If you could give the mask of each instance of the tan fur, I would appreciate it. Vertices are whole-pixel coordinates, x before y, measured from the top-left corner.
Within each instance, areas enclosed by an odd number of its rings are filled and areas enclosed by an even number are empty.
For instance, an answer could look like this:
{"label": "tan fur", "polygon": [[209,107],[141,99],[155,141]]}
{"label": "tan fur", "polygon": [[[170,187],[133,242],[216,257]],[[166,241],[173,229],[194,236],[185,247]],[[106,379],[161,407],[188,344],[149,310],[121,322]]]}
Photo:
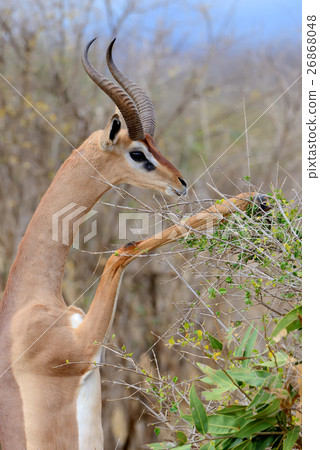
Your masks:
{"label": "tan fur", "polygon": [[[71,327],[71,315],[83,312],[75,307],[68,309],[62,296],[61,285],[66,260],[73,237],[73,226],[69,227],[69,246],[52,240],[52,215],[71,203],[86,207],[85,215],[110,186],[123,182],[143,187],[165,191],[168,185],[176,189],[181,189],[181,183],[178,178],[179,172],[160,165],[152,172],[143,174],[129,165],[126,156],[132,143],[125,130],[121,130],[112,143],[108,138],[110,125],[105,130],[95,132],[68,159],[61,167],[37,209],[20,244],[17,256],[11,270],[0,307],[0,441],[3,450],[42,449],[78,449],[82,443],[78,441],[77,402],[84,375],[95,369],[93,364],[86,364],[95,360],[99,346],[95,343],[102,341],[112,316],[114,298],[118,289],[119,279],[116,268],[111,273],[113,277],[105,292],[98,289],[97,295],[103,299],[106,306],[103,311],[92,305],[84,322],[77,328]],[[94,437],[101,429],[101,405],[99,401],[93,414],[97,419],[97,430],[91,430]],[[92,441],[93,448],[102,448],[101,439],[97,437],[96,444]]]}
{"label": "tan fur", "polygon": [[[173,173],[168,165],[159,167],[143,177],[126,163],[125,153],[132,144],[124,130],[119,133],[116,144],[110,144],[107,149],[101,149],[101,142],[106,142],[104,132],[100,131],[95,133],[63,164],[34,214],[19,248],[17,257],[11,269],[7,285],[0,308],[0,437],[3,450],[44,449],[77,449],[86,444],[78,441],[77,402],[84,376],[96,368],[94,364],[88,364],[96,359],[99,345],[106,333],[111,322],[122,273],[126,265],[145,250],[150,250],[180,237],[189,231],[185,225],[172,227],[165,232],[162,237],[156,236],[140,243],[121,249],[109,259],[90,308],[82,323],[76,328],[71,327],[71,318],[74,313],[83,314],[78,308],[72,307],[68,309],[62,296],[61,284],[69,246],[52,240],[52,215],[71,202],[91,208],[104,192],[110,188],[105,181],[115,184],[123,181],[165,191],[167,184],[177,189],[182,189],[178,178],[179,172]],[[231,200],[231,204],[218,205],[188,220],[187,225],[200,229],[212,219],[214,224],[235,209],[233,204],[244,210],[249,200],[245,197]],[[101,437],[95,438],[101,427],[101,401],[96,404],[96,410],[91,412],[98,428],[92,430],[91,448],[102,449]],[[73,236],[72,226],[70,228],[70,243]]]}

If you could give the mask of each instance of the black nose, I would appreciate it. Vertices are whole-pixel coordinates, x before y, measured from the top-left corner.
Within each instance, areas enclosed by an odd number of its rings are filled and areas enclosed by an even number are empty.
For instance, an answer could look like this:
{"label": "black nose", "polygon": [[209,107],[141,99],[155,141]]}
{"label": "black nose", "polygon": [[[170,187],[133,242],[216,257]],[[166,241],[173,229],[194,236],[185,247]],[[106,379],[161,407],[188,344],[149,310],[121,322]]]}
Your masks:
{"label": "black nose", "polygon": [[187,183],[180,177],[178,177],[179,180],[184,187],[187,188]]}

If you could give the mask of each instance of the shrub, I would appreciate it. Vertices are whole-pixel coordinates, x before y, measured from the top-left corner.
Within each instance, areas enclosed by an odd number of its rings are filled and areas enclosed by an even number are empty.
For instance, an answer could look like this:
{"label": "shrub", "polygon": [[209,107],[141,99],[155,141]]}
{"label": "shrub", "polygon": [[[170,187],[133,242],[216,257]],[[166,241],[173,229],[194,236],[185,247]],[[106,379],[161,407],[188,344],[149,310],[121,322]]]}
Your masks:
{"label": "shrub", "polygon": [[[177,332],[168,339],[166,345],[182,358],[186,359],[197,368],[198,375],[192,379],[179,381],[175,375],[150,374],[138,367],[130,355],[131,362],[145,379],[138,389],[146,400],[148,410],[156,419],[155,434],[162,436],[166,427],[172,434],[163,441],[148,445],[152,449],[210,449],[261,450],[270,448],[287,450],[301,447],[300,410],[301,366],[301,331],[302,327],[301,288],[301,218],[298,201],[287,201],[280,190],[275,190],[269,197],[270,209],[266,212],[255,205],[250,205],[245,213],[237,212],[209,233],[202,235],[194,233],[183,240],[184,246],[194,252],[192,271],[197,272],[202,264],[207,271],[201,271],[204,281],[202,285],[203,292],[195,291],[195,301],[181,320]],[[206,321],[192,320],[192,314],[200,304],[206,312]],[[221,315],[221,309],[226,303],[230,305],[229,309]]]}

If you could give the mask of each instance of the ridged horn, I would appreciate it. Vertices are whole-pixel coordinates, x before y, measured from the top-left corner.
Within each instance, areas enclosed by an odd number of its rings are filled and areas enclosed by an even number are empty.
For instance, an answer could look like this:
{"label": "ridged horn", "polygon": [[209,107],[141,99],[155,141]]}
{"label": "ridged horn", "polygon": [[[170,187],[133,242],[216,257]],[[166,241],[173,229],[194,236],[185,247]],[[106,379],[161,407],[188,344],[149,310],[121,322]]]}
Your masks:
{"label": "ridged horn", "polygon": [[138,109],[143,126],[145,134],[147,133],[153,137],[155,132],[156,120],[154,107],[149,97],[142,88],[133,82],[124,75],[116,66],[113,60],[112,55],[112,50],[116,37],[110,44],[107,50],[106,56],[107,64],[111,73],[115,79],[131,97],[134,101]]}
{"label": "ridged horn", "polygon": [[135,140],[142,140],[145,135],[144,128],[137,107],[132,99],[124,90],[93,68],[88,59],[88,52],[90,47],[97,38],[93,38],[87,45],[82,57],[82,63],[85,70],[90,77],[111,99],[120,110],[127,126],[130,139]]}

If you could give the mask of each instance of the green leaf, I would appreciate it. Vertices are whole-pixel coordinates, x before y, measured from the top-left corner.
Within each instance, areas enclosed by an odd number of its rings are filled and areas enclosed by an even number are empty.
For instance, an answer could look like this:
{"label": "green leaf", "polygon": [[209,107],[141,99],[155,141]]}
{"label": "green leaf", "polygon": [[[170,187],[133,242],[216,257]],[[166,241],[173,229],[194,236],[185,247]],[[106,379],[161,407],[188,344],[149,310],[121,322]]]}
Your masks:
{"label": "green leaf", "polygon": [[279,335],[280,331],[286,328],[287,332],[293,331],[293,330],[302,328],[301,321],[299,317],[302,315],[302,306],[298,306],[292,310],[283,317],[278,323],[273,331],[271,335],[272,338],[276,338]]}
{"label": "green leaf", "polygon": [[246,406],[238,405],[232,405],[224,408],[215,412],[216,414],[220,414],[225,415],[231,414],[235,416],[237,416],[242,414],[245,412],[246,412],[247,407]]}
{"label": "green leaf", "polygon": [[208,429],[208,419],[204,405],[202,403],[198,397],[196,393],[196,391],[194,385],[192,385],[189,396],[190,404],[190,410],[193,420],[194,424],[196,428],[200,433],[204,435],[207,433]]}
{"label": "green leaf", "polygon": [[185,445],[180,446],[176,447],[172,447],[174,448],[170,447],[171,448],[173,449],[171,450],[191,450],[191,444],[187,444]]}
{"label": "green leaf", "polygon": [[300,427],[298,425],[288,432],[284,440],[283,446],[283,450],[291,450],[293,447],[299,436],[300,431]]}
{"label": "green leaf", "polygon": [[302,323],[300,318],[290,323],[286,328],[288,333],[295,330],[299,330],[302,329]]}
{"label": "green leaf", "polygon": [[278,399],[276,399],[273,401],[260,412],[255,415],[254,414],[254,419],[262,419],[267,418],[276,414],[280,411],[280,400]]}
{"label": "green leaf", "polygon": [[277,423],[277,419],[275,417],[273,418],[267,420],[269,421],[263,420],[255,420],[248,423],[240,429],[240,430],[236,435],[237,437],[246,438],[250,438],[253,434],[258,433],[267,429],[271,427]]}
{"label": "green leaf", "polygon": [[252,442],[249,440],[244,440],[246,441],[241,441],[243,442],[233,447],[232,446],[232,450],[252,450]]}
{"label": "green leaf", "polygon": [[275,395],[270,393],[262,388],[266,388],[277,389],[281,387],[281,381],[279,375],[277,374],[278,375],[273,375],[265,380],[265,381],[259,390],[255,397],[251,403],[248,407],[250,409],[254,408],[261,404],[265,403],[269,403],[274,400],[275,396]]}
{"label": "green leaf", "polygon": [[267,367],[276,367],[276,366],[280,367],[284,366],[287,362],[289,358],[289,355],[283,351],[279,351],[274,354],[277,364],[275,362],[274,358],[262,363],[259,363],[260,366]]}
{"label": "green leaf", "polygon": [[252,450],[265,450],[268,448],[270,448],[272,443],[277,439],[278,439],[278,436],[259,436],[252,439]]}
{"label": "green leaf", "polygon": [[245,383],[251,386],[259,387],[263,384],[265,379],[271,376],[271,373],[267,371],[261,370],[256,370],[256,371],[245,368],[236,368],[228,370],[227,369],[227,373],[234,379]]}
{"label": "green leaf", "polygon": [[192,426],[194,425],[193,419],[191,415],[182,414],[181,417],[181,418],[185,420]]}
{"label": "green leaf", "polygon": [[180,446],[184,444],[186,444],[187,440],[187,436],[181,431],[177,431],[176,434],[176,438],[178,442],[178,443]]}
{"label": "green leaf", "polygon": [[[229,391],[232,392],[238,388],[237,384],[231,380],[226,376],[225,381],[227,382],[223,383],[222,381],[223,381],[220,377],[219,383],[223,385],[215,389],[216,390],[218,389],[222,391],[223,392]],[[208,384],[213,385],[217,384],[217,382],[214,382],[211,378],[207,377],[204,377],[200,380],[203,382]]]}
{"label": "green leaf", "polygon": [[217,383],[214,383],[212,379],[209,377],[205,377],[201,378],[201,381],[207,384],[211,385],[215,385]]}
{"label": "green leaf", "polygon": [[255,418],[254,414],[255,410],[249,409],[245,406],[233,405],[220,410],[222,411],[217,411],[216,414],[219,414],[233,417],[233,418],[237,419],[238,423],[240,427],[242,426],[249,421],[254,419]]}
{"label": "green leaf", "polygon": [[[245,357],[251,357],[252,355],[252,351],[256,342],[258,331],[257,329],[254,329],[252,333],[247,341],[243,355]],[[249,364],[250,360],[248,359],[242,361],[242,365],[243,367],[247,367]]]}
{"label": "green leaf", "polygon": [[222,351],[223,347],[223,346],[222,342],[221,342],[212,336],[213,335],[208,334],[208,338],[211,346],[213,350],[217,350]]}
{"label": "green leaf", "polygon": [[237,388],[233,382],[228,376],[226,373],[221,370],[215,370],[208,366],[200,363],[197,363],[197,365],[203,373],[209,377],[209,381],[207,378],[205,378],[201,380],[209,384],[214,384],[222,388],[226,388],[226,390],[231,389],[233,390]]}
{"label": "green leaf", "polygon": [[243,356],[243,352],[244,350],[251,333],[252,329],[252,326],[249,326],[242,340],[240,345],[236,348],[234,352],[234,356],[237,357]]}
{"label": "green leaf", "polygon": [[243,441],[241,440],[243,439],[235,438],[229,438],[225,439],[222,439],[218,441],[216,439],[216,450],[228,450],[233,448]]}
{"label": "green leaf", "polygon": [[[258,330],[254,329],[252,325],[247,329],[247,330],[242,340],[240,345],[235,349],[234,354],[235,357],[246,357],[250,358],[252,355],[252,351],[255,344],[258,332]],[[250,361],[251,360],[247,359],[242,361],[242,365],[243,367],[247,367]]]}
{"label": "green leaf", "polygon": [[267,418],[274,415],[279,412],[280,399],[275,399],[272,403],[268,404],[261,404],[257,405],[255,409],[249,409],[245,406],[233,405],[226,407],[219,411],[216,411],[216,414],[226,415],[230,415],[237,419],[240,426],[243,426],[244,424],[254,420]]}
{"label": "green leaf", "polygon": [[235,447],[230,447],[230,449],[232,448],[232,450],[252,450],[252,442],[250,440],[246,440],[237,445]]}
{"label": "green leaf", "polygon": [[239,421],[235,418],[229,415],[221,415],[216,414],[208,416],[208,432],[214,435],[222,435],[235,434],[240,430]]}
{"label": "green leaf", "polygon": [[163,450],[173,449],[175,445],[175,444],[164,442],[159,442],[161,443],[156,443],[148,444],[148,447],[153,450]]}
{"label": "green leaf", "polygon": [[209,441],[211,442],[207,443],[200,447],[200,450],[214,450],[216,448],[214,442],[215,441]]}
{"label": "green leaf", "polygon": [[208,384],[220,386],[219,387],[210,391],[206,391],[202,392],[202,396],[208,401],[217,400],[221,400],[224,393],[228,392],[232,392],[237,389],[237,385],[230,379],[226,373],[221,370],[215,370],[204,364],[197,363],[198,367],[208,376],[202,379],[202,381]]}
{"label": "green leaf", "polygon": [[231,392],[231,391],[236,389],[237,388],[232,389],[228,388],[218,388],[208,391],[204,391],[202,392],[202,396],[208,401],[212,401],[221,400],[226,392]]}

